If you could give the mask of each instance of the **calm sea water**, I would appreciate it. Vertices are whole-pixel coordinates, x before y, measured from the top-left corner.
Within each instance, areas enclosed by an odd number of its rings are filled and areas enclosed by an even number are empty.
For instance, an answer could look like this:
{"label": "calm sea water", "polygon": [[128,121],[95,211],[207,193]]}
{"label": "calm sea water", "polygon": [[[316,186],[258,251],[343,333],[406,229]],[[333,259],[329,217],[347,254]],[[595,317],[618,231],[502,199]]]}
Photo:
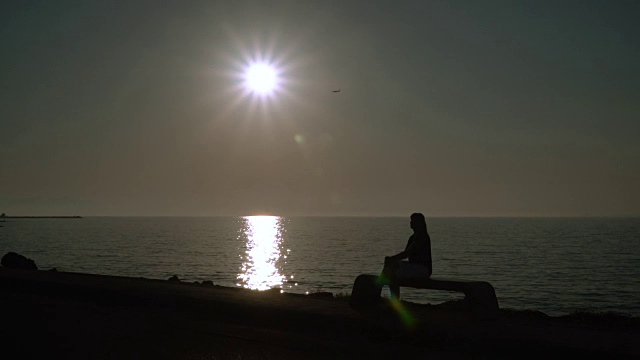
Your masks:
{"label": "calm sea water", "polygon": [[[218,285],[244,287],[259,290],[276,287],[295,293],[326,291],[335,293],[350,292],[355,277],[362,273],[379,274],[385,256],[402,251],[411,232],[408,218],[312,217],[122,218],[103,217],[78,219],[9,219],[0,225],[0,250],[2,255],[12,250],[33,259],[40,269],[56,268],[65,271],[164,279],[176,274],[183,281],[211,280]],[[434,276],[487,281],[494,285],[501,308],[540,310],[550,315],[560,315],[576,311],[613,311],[640,317],[640,218],[429,218],[428,225],[432,241]],[[409,301],[434,304],[462,298],[460,293],[402,288],[402,297]]]}

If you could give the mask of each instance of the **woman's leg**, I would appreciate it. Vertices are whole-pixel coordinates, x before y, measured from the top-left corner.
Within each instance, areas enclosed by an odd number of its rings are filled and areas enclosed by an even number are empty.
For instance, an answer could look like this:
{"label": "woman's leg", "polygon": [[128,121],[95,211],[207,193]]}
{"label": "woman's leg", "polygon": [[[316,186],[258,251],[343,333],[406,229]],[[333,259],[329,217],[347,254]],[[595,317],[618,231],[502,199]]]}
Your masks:
{"label": "woman's leg", "polygon": [[395,261],[387,260],[386,258],[383,269],[380,275],[379,274],[378,282],[383,285],[389,284],[391,280],[394,276],[395,271],[397,267],[398,263]]}
{"label": "woman's leg", "polygon": [[400,287],[397,282],[397,280],[396,280],[389,285],[391,298],[394,299],[399,300],[400,298]]}
{"label": "woman's leg", "polygon": [[390,288],[391,296],[400,299],[400,288],[399,284],[400,280],[421,279],[425,279],[430,277],[431,273],[427,267],[421,264],[411,263],[404,261],[402,261],[397,263],[396,267],[393,272],[390,283]]}
{"label": "woman's leg", "polygon": [[400,293],[400,288],[398,284],[398,279],[396,274],[397,270],[400,265],[400,261],[391,260],[386,262],[382,272],[379,278],[381,283],[389,285],[390,293],[392,298],[399,299]]}

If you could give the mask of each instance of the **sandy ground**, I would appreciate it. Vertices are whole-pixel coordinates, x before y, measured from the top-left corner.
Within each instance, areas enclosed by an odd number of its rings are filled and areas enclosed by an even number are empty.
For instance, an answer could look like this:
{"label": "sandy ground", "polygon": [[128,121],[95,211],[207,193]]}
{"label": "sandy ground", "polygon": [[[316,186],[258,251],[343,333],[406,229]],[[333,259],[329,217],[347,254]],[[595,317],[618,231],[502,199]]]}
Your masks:
{"label": "sandy ground", "polygon": [[284,294],[274,291],[263,292],[169,281],[73,273],[16,270],[0,268],[1,358],[44,359],[389,359],[404,358],[453,359],[520,359],[559,358],[640,359],[640,327],[637,321],[556,321],[550,318],[523,313],[504,312],[500,319],[489,321],[475,321],[463,310],[450,306],[429,306],[404,303],[404,318],[385,302],[367,309],[351,309],[345,299],[335,299],[329,294],[306,295]]}

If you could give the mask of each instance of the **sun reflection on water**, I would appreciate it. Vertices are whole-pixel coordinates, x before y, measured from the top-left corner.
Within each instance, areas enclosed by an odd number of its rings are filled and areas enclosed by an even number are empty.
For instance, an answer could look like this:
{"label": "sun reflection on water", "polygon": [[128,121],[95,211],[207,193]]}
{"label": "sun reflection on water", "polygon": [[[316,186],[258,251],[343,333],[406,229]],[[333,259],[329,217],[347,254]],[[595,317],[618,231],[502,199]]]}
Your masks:
{"label": "sun reflection on water", "polygon": [[244,222],[242,231],[243,233],[242,237],[246,237],[246,249],[242,256],[243,261],[238,277],[239,283],[236,285],[255,290],[266,290],[274,288],[281,288],[286,279],[278,267],[278,263],[282,255],[281,252],[282,236],[281,232],[282,226],[282,219],[277,216],[247,216],[243,218]]}

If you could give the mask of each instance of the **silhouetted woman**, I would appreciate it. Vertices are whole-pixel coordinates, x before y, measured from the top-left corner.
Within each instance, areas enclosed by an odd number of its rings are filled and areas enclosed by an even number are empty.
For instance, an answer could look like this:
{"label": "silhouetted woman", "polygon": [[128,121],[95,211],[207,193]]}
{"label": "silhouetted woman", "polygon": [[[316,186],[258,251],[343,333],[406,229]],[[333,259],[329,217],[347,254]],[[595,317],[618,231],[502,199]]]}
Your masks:
{"label": "silhouetted woman", "polygon": [[[411,279],[428,278],[432,275],[432,270],[431,244],[424,215],[420,213],[413,213],[410,218],[410,225],[414,232],[410,237],[404,251],[392,256],[385,257],[385,265],[381,277],[384,283],[389,283],[390,292],[392,297],[399,299],[400,295],[399,281]],[[408,259],[408,261],[401,261],[404,259]]]}

